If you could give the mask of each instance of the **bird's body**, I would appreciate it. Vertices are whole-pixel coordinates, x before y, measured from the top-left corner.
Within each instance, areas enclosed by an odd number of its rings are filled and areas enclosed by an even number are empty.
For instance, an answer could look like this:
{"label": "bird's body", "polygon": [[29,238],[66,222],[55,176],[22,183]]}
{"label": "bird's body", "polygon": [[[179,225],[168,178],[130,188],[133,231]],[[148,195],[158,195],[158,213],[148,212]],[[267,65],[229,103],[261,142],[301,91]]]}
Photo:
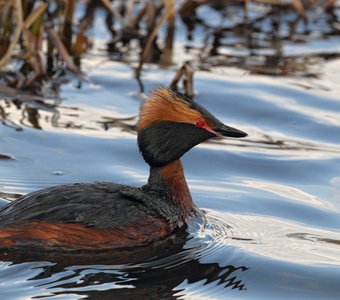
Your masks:
{"label": "bird's body", "polygon": [[[46,250],[75,250],[79,249],[86,250],[114,248],[148,244],[159,239],[163,239],[176,230],[184,225],[186,217],[196,215],[198,211],[192,201],[185,182],[174,182],[178,197],[182,200],[186,197],[186,205],[182,207],[176,203],[165,189],[165,183],[156,175],[150,177],[148,184],[139,188],[107,182],[87,183],[78,183],[51,187],[28,194],[0,210],[0,247],[11,247],[16,248],[29,247],[34,239],[36,247]],[[175,167],[175,170],[168,170],[172,178],[185,178],[177,172],[182,172],[182,168],[177,166],[181,162],[177,161],[164,169]],[[154,173],[161,172],[155,169]]]}
{"label": "bird's body", "polygon": [[110,183],[80,183],[52,187],[28,194],[0,209],[0,249],[17,249],[34,248],[48,250],[92,250],[118,248],[144,245],[164,239],[186,224],[191,217],[198,215],[199,211],[193,203],[184,175],[180,157],[191,148],[202,141],[218,135],[217,130],[228,132],[232,136],[238,137],[246,135],[244,133],[222,124],[199,105],[165,88],[159,88],[151,94],[149,100],[142,106],[138,132],[138,141],[141,152],[145,160],[150,166],[150,176],[147,184],[139,188]]}
{"label": "bird's body", "polygon": [[140,189],[111,183],[95,183],[91,184],[75,184],[48,188],[31,194],[2,211],[1,225],[0,234],[1,244],[7,247],[29,247],[34,238],[37,247],[45,249],[65,249],[74,250],[79,249],[88,250],[100,248],[102,249],[147,244],[155,240],[163,238],[168,235],[176,224],[178,211],[160,195],[147,193]]}

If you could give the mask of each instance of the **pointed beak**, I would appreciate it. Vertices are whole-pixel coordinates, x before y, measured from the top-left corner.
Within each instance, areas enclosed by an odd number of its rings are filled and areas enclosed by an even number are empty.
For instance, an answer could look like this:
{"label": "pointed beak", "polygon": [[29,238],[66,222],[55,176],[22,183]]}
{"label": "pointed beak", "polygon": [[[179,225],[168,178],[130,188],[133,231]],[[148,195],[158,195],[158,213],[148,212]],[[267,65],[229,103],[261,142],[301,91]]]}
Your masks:
{"label": "pointed beak", "polygon": [[247,136],[247,133],[232,127],[230,127],[222,123],[212,129],[217,133],[222,136],[230,137],[239,138]]}

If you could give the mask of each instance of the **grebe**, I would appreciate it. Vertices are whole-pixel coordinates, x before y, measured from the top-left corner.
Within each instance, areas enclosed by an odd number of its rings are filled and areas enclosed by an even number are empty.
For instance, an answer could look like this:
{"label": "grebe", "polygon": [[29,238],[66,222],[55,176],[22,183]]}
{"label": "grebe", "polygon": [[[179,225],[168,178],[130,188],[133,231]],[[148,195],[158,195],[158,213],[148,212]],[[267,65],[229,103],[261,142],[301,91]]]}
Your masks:
{"label": "grebe", "polygon": [[237,129],[224,125],[199,104],[167,88],[158,87],[149,94],[148,98],[141,107],[138,125],[138,145],[143,158],[150,167],[148,183],[140,188],[105,182],[91,183],[77,183],[52,187],[30,193],[8,204],[0,210],[0,249],[33,249],[54,250],[89,250],[118,248],[149,244],[159,240],[163,240],[176,230],[186,224],[190,218],[198,215],[199,210],[193,203],[180,160],[181,156],[197,144],[214,137],[224,136],[235,137],[245,137],[247,134]]}

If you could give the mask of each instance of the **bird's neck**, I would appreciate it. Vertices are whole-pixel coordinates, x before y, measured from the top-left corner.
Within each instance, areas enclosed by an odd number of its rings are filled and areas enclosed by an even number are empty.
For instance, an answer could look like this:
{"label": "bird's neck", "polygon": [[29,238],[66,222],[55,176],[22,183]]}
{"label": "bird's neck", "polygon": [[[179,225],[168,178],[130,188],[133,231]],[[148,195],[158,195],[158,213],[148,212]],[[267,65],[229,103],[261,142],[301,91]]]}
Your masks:
{"label": "bird's neck", "polygon": [[151,167],[150,172],[148,183],[151,189],[160,190],[165,193],[168,198],[175,202],[173,203],[178,206],[182,212],[184,217],[187,217],[194,214],[197,209],[194,204],[184,175],[183,170],[182,164],[180,160],[175,161],[162,167]]}

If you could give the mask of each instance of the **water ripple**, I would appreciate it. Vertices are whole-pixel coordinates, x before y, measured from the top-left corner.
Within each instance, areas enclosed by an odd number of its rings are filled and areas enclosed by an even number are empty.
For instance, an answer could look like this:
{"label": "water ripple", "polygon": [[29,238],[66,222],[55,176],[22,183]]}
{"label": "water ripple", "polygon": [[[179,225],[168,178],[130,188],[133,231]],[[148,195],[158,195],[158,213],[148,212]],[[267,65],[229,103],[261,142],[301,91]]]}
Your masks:
{"label": "water ripple", "polygon": [[225,246],[232,247],[257,255],[265,256],[272,259],[303,264],[328,264],[336,266],[340,266],[340,232],[311,227],[289,220],[285,220],[266,216],[220,213],[208,210],[207,215],[207,219],[210,225],[206,227],[206,234],[213,237],[214,243],[219,243]]}

